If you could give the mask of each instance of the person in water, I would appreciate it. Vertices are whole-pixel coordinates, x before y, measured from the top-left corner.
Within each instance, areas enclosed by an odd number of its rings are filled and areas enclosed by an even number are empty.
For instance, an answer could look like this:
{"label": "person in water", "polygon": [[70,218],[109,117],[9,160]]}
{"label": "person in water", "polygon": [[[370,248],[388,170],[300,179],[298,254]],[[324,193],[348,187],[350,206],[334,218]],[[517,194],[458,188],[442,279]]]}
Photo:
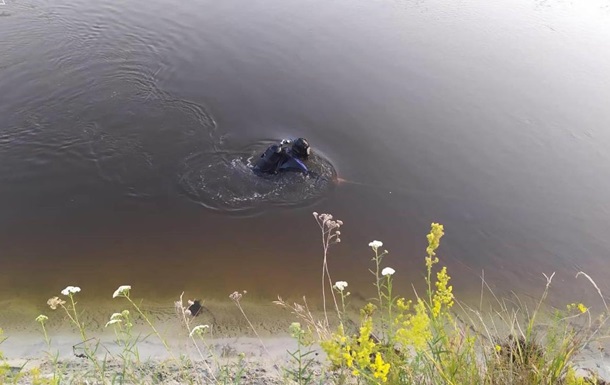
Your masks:
{"label": "person in water", "polygon": [[289,171],[303,172],[306,175],[309,171],[305,163],[311,152],[310,146],[307,140],[303,138],[299,138],[295,140],[283,139],[279,145],[275,144],[270,146],[260,157],[257,161],[254,167],[254,171],[258,173],[271,174],[277,174],[278,172]]}

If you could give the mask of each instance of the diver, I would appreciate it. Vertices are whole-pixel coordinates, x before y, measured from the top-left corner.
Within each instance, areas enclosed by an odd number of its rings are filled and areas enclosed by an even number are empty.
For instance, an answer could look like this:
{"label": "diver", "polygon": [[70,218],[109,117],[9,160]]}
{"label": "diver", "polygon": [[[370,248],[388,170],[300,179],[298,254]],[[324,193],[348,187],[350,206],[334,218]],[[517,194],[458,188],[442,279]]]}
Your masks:
{"label": "diver", "polygon": [[303,138],[299,138],[295,140],[283,139],[279,145],[275,144],[270,146],[259,158],[253,168],[255,172],[267,174],[277,174],[278,172],[289,171],[302,172],[307,175],[309,171],[304,162],[307,160],[311,152],[311,149],[307,140]]}

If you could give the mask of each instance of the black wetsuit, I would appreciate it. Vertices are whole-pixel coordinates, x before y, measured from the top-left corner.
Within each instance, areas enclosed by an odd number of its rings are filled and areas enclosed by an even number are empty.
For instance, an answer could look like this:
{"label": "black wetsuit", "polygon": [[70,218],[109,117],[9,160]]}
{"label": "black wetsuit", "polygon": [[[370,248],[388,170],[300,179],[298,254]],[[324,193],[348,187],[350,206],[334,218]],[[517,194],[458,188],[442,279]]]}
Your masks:
{"label": "black wetsuit", "polygon": [[304,139],[300,138],[293,142],[288,141],[284,141],[279,145],[272,145],[268,148],[265,151],[257,161],[254,167],[255,172],[270,174],[275,174],[281,171],[294,171],[306,173],[308,172],[307,166],[303,162],[307,157],[309,153],[309,145]]}

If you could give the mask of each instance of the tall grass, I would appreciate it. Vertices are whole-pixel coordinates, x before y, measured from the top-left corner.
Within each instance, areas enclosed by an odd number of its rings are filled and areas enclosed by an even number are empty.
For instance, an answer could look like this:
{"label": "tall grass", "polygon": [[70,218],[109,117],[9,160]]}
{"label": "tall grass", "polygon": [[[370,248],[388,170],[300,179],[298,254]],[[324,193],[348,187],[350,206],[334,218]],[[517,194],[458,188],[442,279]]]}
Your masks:
{"label": "tall grass", "polygon": [[[331,215],[313,213],[322,235],[321,283],[322,313],[311,310],[307,301],[290,304],[279,298],[275,303],[293,312],[297,320],[287,329],[295,342],[295,349],[288,348],[280,367],[267,376],[277,383],[306,385],[313,384],[415,384],[547,385],[606,384],[593,373],[578,372],[575,358],[590,342],[605,336],[609,312],[601,291],[588,275],[581,273],[597,290],[604,305],[603,311],[594,316],[583,303],[571,303],[561,310],[546,305],[554,274],[544,275],[546,282],[537,301],[532,306],[516,298],[505,299],[497,297],[482,277],[481,303],[476,308],[455,299],[448,269],[437,254],[444,232],[443,225],[433,223],[427,236],[428,245],[421,259],[425,292],[414,292],[410,300],[395,292],[394,282],[401,274],[387,264],[389,254],[380,241],[369,242],[372,266],[370,272],[376,293],[363,307],[354,310],[349,304],[348,281],[333,281],[328,263],[331,247],[340,242],[342,222]],[[213,325],[197,324],[192,301],[184,302],[182,294],[175,303],[176,314],[194,354],[179,353],[146,312],[141,301],[133,299],[131,286],[125,284],[112,293],[120,309],[109,316],[106,327],[115,333],[114,354],[93,334],[82,320],[78,296],[81,288],[70,286],[48,301],[49,309],[62,312],[81,340],[75,354],[88,364],[75,370],[54,351],[46,314],[37,317],[46,346],[46,369],[11,370],[0,353],[0,383],[62,384],[66,383],[129,384],[167,383],[222,384],[253,383],[248,362],[242,354],[232,361],[224,360],[214,347]],[[167,352],[168,359],[149,362],[141,358],[141,345],[151,339],[157,339]],[[244,292],[235,292],[229,296],[259,341],[264,355],[270,356],[267,346],[250,320],[241,303]],[[149,333],[135,332],[135,322],[148,326]],[[484,307],[483,296],[491,299],[491,305]],[[316,358],[320,348],[325,355]]]}
{"label": "tall grass", "polygon": [[[319,343],[327,356],[327,369],[335,373],[335,383],[382,384],[483,384],[488,385],[589,384],[606,383],[592,374],[586,377],[576,375],[575,357],[586,346],[607,331],[608,310],[601,292],[590,277],[581,272],[597,289],[604,304],[604,311],[594,318],[588,308],[581,303],[568,304],[564,310],[550,308],[546,303],[554,274],[546,276],[546,284],[533,308],[516,297],[510,300],[499,300],[483,279],[481,299],[486,292],[494,301],[493,307],[483,310],[483,299],[479,308],[472,307],[455,299],[447,269],[436,254],[444,233],[443,225],[433,223],[427,236],[428,244],[422,263],[424,267],[425,293],[414,293],[414,300],[408,300],[393,293],[393,287],[396,271],[384,263],[388,252],[380,241],[371,241],[373,267],[370,271],[378,294],[360,309],[360,316],[356,323],[350,318],[344,305],[348,283],[341,281],[326,287],[341,297],[342,308],[337,307],[337,325],[330,328],[326,312],[323,320],[316,319],[309,310],[306,303],[290,305],[280,299],[277,303],[289,309],[307,325],[319,337]],[[323,221],[335,221],[330,215],[313,213],[321,229],[334,228]],[[328,241],[323,241],[324,253],[323,266],[326,276],[330,279],[328,268]]]}

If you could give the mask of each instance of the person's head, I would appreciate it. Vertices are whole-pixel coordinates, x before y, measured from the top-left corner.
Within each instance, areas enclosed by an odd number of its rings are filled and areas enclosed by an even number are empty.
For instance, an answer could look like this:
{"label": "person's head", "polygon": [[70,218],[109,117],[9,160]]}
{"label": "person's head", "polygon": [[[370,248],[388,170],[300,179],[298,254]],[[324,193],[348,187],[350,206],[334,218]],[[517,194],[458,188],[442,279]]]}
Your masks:
{"label": "person's head", "polygon": [[292,145],[292,150],[293,152],[297,157],[305,159],[306,158],[310,155],[311,151],[310,145],[309,144],[307,140],[303,138],[297,138]]}

